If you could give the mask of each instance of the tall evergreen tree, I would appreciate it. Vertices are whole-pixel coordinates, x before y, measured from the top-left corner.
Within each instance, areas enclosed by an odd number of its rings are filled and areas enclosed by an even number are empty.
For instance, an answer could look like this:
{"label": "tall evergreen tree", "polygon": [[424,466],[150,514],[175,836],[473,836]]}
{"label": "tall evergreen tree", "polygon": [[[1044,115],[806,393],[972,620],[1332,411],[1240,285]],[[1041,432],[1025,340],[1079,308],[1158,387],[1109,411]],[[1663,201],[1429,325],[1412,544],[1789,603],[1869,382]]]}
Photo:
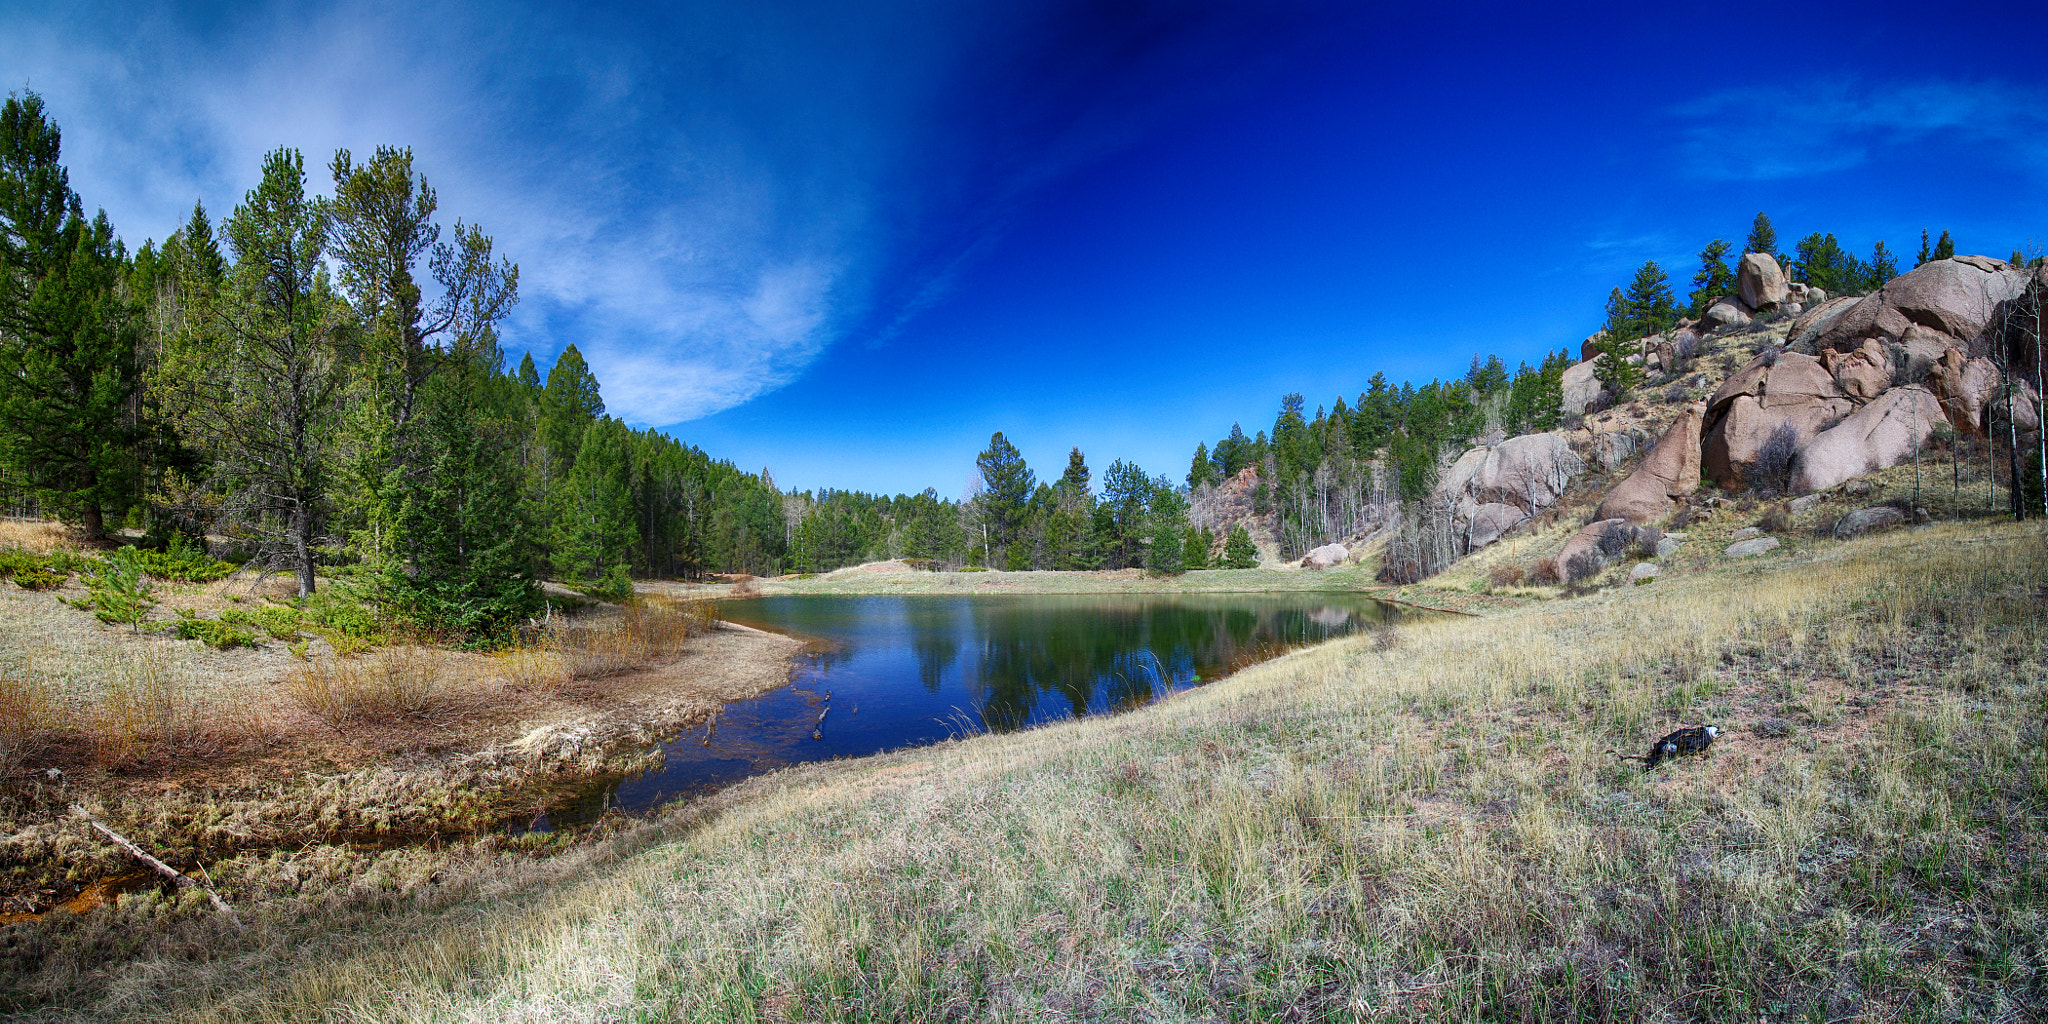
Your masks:
{"label": "tall evergreen tree", "polygon": [[983,490],[979,497],[989,535],[989,546],[995,551],[1007,553],[1009,546],[1023,534],[1028,516],[1027,503],[1036,485],[1035,474],[1029,469],[1019,451],[999,431],[992,434],[989,446],[976,459]]}
{"label": "tall evergreen tree", "polygon": [[592,594],[614,601],[631,594],[630,549],[634,539],[633,464],[629,432],[624,425],[607,417],[586,422],[574,463],[556,494],[552,554],[556,572],[568,582]]}
{"label": "tall evergreen tree", "polygon": [[1929,231],[1923,228],[1921,232],[1920,246],[1916,257],[1915,268],[1923,266],[1933,258],[1929,242]]}
{"label": "tall evergreen tree", "polygon": [[324,199],[306,194],[303,157],[284,147],[265,156],[261,181],[227,220],[224,229],[235,259],[218,298],[199,310],[192,329],[174,337],[166,349],[157,384],[180,435],[212,456],[215,487],[233,493],[236,505],[262,529],[265,545],[296,571],[302,597],[315,591],[315,551],[327,512],[341,393],[346,381],[347,308],[331,290],[324,268],[327,211]]}
{"label": "tall evergreen tree", "polygon": [[1255,568],[1259,565],[1258,553],[1245,526],[1239,525],[1233,527],[1229,532],[1223,557],[1223,568],[1234,569],[1244,569]]}
{"label": "tall evergreen tree", "polygon": [[1865,268],[1866,274],[1863,291],[1871,291],[1883,286],[1898,275],[1898,263],[1897,256],[1889,251],[1884,240],[1879,240],[1875,243],[1871,259]]}
{"label": "tall evergreen tree", "polygon": [[1666,275],[1653,259],[1647,262],[1635,273],[1625,297],[1630,336],[1643,337],[1668,330],[1675,321],[1677,309]]}
{"label": "tall evergreen tree", "polygon": [[1734,293],[1736,288],[1735,276],[1726,259],[1731,247],[1726,241],[1718,238],[1708,244],[1699,255],[1701,266],[1692,279],[1693,289],[1689,296],[1689,313],[1698,318],[1715,299]]}
{"label": "tall evergreen tree", "polygon": [[90,540],[105,537],[107,514],[121,512],[135,495],[132,448],[143,436],[128,413],[140,383],[134,358],[138,317],[121,293],[129,262],[103,211],[89,221],[60,161],[61,137],[39,95],[10,96],[0,110],[0,466],[33,489],[44,507],[81,522]]}
{"label": "tall evergreen tree", "polygon": [[1944,229],[1941,233],[1933,251],[1932,258],[1936,260],[1949,259],[1954,257],[1956,253],[1955,244],[1948,230]]}
{"label": "tall evergreen tree", "polygon": [[1192,489],[1216,482],[1215,475],[1216,471],[1205,442],[1198,442],[1187,477],[1188,486]]}
{"label": "tall evergreen tree", "polygon": [[1812,233],[1798,243],[1792,269],[1793,279],[1824,289],[1831,294],[1843,294],[1860,289],[1870,272],[1851,254],[1843,249],[1832,234]]}
{"label": "tall evergreen tree", "polygon": [[498,374],[495,340],[485,336],[452,352],[443,370],[424,384],[413,424],[426,460],[415,468],[416,483],[406,488],[395,519],[396,563],[378,577],[382,601],[424,626],[472,642],[502,641],[540,602],[535,546],[522,500],[522,478],[516,461],[526,425],[520,411],[526,402],[517,379]]}
{"label": "tall evergreen tree", "polygon": [[1754,219],[1752,227],[1745,241],[1744,254],[1752,253],[1775,254],[1777,246],[1775,231],[1769,218],[1764,212],[1759,212]]}

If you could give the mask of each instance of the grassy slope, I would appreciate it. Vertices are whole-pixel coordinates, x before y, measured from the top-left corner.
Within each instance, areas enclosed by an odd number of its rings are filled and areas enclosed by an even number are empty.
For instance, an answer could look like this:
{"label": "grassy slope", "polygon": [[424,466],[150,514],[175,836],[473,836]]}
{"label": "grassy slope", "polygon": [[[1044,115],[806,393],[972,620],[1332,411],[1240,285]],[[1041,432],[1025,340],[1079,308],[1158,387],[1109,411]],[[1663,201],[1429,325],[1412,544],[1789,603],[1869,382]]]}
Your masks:
{"label": "grassy slope", "polygon": [[[252,940],[193,964],[176,948],[102,1005],[194,1019],[179,1002],[219,995],[215,1016],[402,1020],[1272,1018],[1922,1019],[2033,1014],[2048,1008],[2048,685],[2043,682],[2044,533],[2038,526],[1941,526],[1712,566],[1656,584],[1409,627],[1389,651],[1362,637],[1297,653],[1143,712],[772,774],[673,815],[669,840],[548,891],[506,886],[504,902],[459,904],[453,914],[392,914],[382,931],[310,944],[298,956]],[[1643,774],[1606,752],[1702,719],[1729,727],[1716,754]]]}

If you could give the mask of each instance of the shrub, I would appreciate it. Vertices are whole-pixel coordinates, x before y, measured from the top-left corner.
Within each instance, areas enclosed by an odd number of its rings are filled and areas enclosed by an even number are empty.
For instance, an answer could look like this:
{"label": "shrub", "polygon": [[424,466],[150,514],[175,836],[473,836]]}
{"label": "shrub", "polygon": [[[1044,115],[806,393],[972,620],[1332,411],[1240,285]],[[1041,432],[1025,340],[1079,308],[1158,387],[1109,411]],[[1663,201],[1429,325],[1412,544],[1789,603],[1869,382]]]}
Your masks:
{"label": "shrub", "polygon": [[1528,573],[1528,579],[1533,583],[1539,585],[1554,585],[1560,582],[1555,562],[1548,559],[1542,559],[1532,563]]}
{"label": "shrub", "polygon": [[178,619],[174,620],[172,627],[174,633],[180,640],[198,640],[215,649],[224,649],[255,646],[256,632],[244,623],[224,618],[220,619],[201,618],[187,610],[180,610]]}
{"label": "shrub", "polygon": [[400,714],[419,717],[436,708],[449,696],[432,654],[417,648],[395,648],[372,658],[355,661],[333,658],[301,664],[286,681],[289,693],[310,711],[335,726],[361,717]]}
{"label": "shrub", "polygon": [[127,623],[135,629],[155,603],[138,561],[129,555],[136,549],[127,547],[102,561],[94,572],[87,578],[88,598],[78,604],[88,607],[101,622],[111,624]]}
{"label": "shrub", "polygon": [[236,570],[236,565],[211,558],[201,545],[189,543],[182,534],[174,536],[163,550],[140,550],[131,546],[122,548],[117,554],[133,562],[147,575],[160,580],[191,583],[208,582],[224,578]]}
{"label": "shrub", "polygon": [[1599,574],[1605,566],[1602,559],[1592,552],[1586,551],[1573,556],[1565,565],[1565,576],[1568,583],[1577,585]]}
{"label": "shrub", "polygon": [[1496,588],[1520,585],[1526,579],[1526,572],[1521,566],[1510,563],[1498,563],[1489,570],[1489,582]]}
{"label": "shrub", "polygon": [[1779,503],[1768,507],[1756,525],[1767,533],[1776,534],[1785,532],[1791,529],[1791,519],[1789,509],[1785,504]]}
{"label": "shrub", "polygon": [[31,666],[11,663],[0,663],[0,777],[9,777],[49,746],[50,700],[47,685]]}
{"label": "shrub", "polygon": [[1758,450],[1751,473],[1753,484],[1783,491],[1789,487],[1792,467],[1798,452],[1798,434],[1792,424],[1784,423],[1777,427]]}
{"label": "shrub", "polygon": [[304,614],[298,609],[289,605],[267,604],[254,609],[235,608],[222,612],[219,617],[220,621],[259,630],[273,639],[289,641],[298,639],[304,623]]}

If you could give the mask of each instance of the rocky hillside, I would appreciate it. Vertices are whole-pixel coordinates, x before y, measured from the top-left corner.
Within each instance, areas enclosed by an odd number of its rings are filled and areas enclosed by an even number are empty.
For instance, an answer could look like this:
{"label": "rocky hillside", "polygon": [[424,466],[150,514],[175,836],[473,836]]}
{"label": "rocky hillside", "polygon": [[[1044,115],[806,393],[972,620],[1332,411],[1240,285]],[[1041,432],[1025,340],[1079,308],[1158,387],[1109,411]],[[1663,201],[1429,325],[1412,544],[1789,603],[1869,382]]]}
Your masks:
{"label": "rocky hillside", "polygon": [[2025,270],[1985,256],[1964,256],[1927,263],[1865,296],[1834,297],[1786,280],[1773,259],[1752,253],[1740,265],[1737,293],[1711,304],[1704,319],[1637,342],[1635,357],[1652,381],[1619,406],[1595,369],[1592,337],[1565,377],[1565,406],[1572,428],[1517,437],[1467,450],[1440,478],[1436,495],[1448,510],[1455,543],[1467,554],[1571,520],[1586,524],[1547,559],[1560,578],[1595,571],[1625,550],[1656,551],[1659,525],[1690,519],[1735,496],[1764,499],[1858,490],[1855,482],[1913,459],[1937,438],[1984,439],[2029,451],[2040,431],[2038,329],[2048,265]]}

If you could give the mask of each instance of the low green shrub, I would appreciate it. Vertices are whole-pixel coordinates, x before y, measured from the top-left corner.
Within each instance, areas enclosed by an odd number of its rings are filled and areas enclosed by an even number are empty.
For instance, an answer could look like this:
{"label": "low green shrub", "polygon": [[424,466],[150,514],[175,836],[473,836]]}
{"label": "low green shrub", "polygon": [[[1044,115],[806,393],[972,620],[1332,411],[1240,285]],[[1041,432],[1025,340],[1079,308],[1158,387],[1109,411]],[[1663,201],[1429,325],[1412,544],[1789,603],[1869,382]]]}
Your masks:
{"label": "low green shrub", "polygon": [[222,612],[219,617],[221,621],[258,630],[275,639],[290,641],[298,638],[304,625],[304,615],[298,608],[281,604],[267,604],[253,609],[245,608],[232,608]]}
{"label": "low green shrub", "polygon": [[136,550],[127,546],[101,562],[86,578],[89,597],[75,606],[88,607],[101,622],[112,624],[125,623],[136,629],[156,602],[138,561],[129,555]]}
{"label": "low green shrub", "polygon": [[338,654],[351,654],[386,643],[384,623],[373,610],[354,597],[330,589],[311,595],[297,610],[300,614],[300,630],[316,634],[327,640]]}
{"label": "low green shrub", "polygon": [[148,575],[159,580],[194,583],[209,582],[223,578],[235,571],[237,567],[231,563],[214,559],[208,555],[202,545],[190,542],[182,535],[174,535],[167,546],[160,550],[141,550],[126,546],[116,555],[129,557]]}
{"label": "low green shrub", "polygon": [[256,632],[246,624],[229,619],[226,615],[219,619],[200,618],[193,612],[181,609],[171,626],[178,639],[203,641],[207,646],[219,649],[255,646]]}

